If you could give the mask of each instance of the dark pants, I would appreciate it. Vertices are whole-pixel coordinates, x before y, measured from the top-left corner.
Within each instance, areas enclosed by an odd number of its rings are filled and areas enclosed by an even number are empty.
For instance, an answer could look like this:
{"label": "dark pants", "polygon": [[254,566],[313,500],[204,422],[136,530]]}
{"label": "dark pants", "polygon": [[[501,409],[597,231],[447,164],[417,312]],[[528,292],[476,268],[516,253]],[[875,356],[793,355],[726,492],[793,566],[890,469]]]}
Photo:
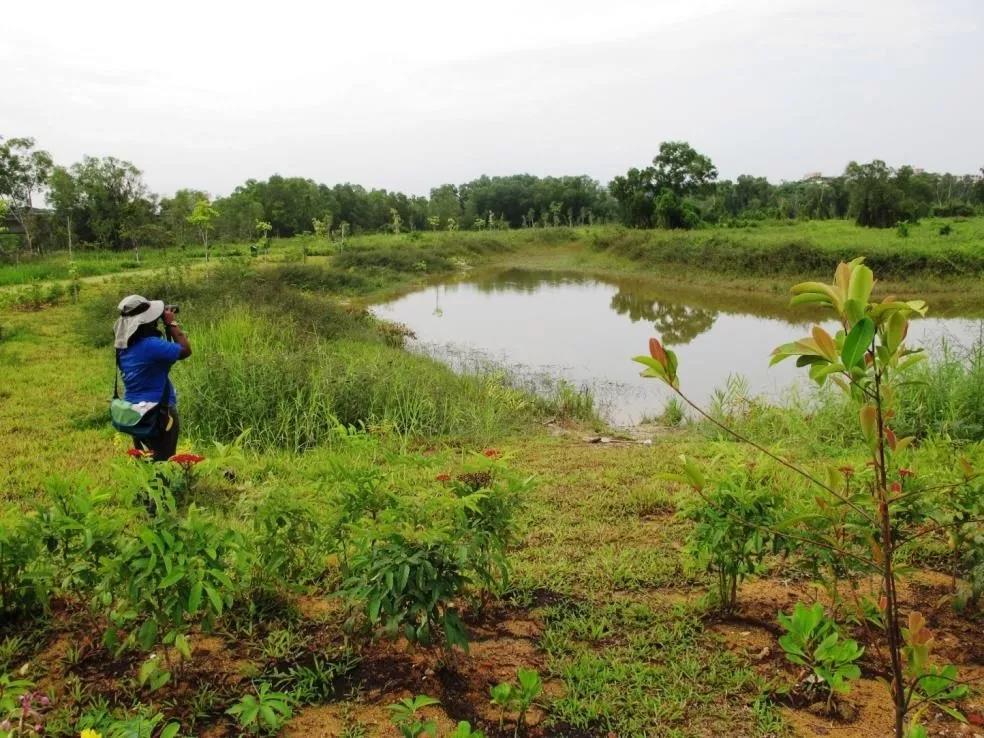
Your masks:
{"label": "dark pants", "polygon": [[151,451],[155,462],[166,461],[176,453],[179,431],[179,418],[176,408],[172,407],[167,410],[171,420],[169,428],[165,427],[156,437],[145,439],[134,439],[134,447],[139,450]]}

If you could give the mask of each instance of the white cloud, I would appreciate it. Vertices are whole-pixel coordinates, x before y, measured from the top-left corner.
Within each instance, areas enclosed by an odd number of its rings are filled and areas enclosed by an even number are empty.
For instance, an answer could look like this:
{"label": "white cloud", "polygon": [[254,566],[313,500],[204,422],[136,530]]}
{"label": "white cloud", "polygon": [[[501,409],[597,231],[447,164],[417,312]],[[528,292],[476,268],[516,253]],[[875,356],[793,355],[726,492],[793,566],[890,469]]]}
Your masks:
{"label": "white cloud", "polygon": [[32,136],[66,163],[87,154],[126,157],[145,170],[149,186],[162,193],[187,185],[224,193],[246,178],[279,173],[422,192],[441,182],[466,180],[483,173],[588,173],[602,180],[651,158],[660,140],[683,137],[710,154],[726,177],[747,171],[781,179],[817,169],[837,171],[851,158],[907,161],[929,168],[970,171],[984,163],[984,100],[975,91],[984,73],[984,54],[978,46],[984,11],[976,0],[848,2],[844,0],[751,0],[502,2],[486,4],[425,0],[419,3],[192,2],[181,0],[163,6],[129,2],[23,2],[4,10],[4,39],[0,48],[0,134]]}

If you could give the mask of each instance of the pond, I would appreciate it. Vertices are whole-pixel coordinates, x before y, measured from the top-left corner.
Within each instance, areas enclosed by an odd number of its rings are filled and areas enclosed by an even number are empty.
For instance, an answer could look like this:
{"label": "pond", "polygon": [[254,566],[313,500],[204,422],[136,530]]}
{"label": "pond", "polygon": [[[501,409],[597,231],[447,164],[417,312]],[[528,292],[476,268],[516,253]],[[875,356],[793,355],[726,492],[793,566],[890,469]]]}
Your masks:
{"label": "pond", "polygon": [[[739,376],[751,394],[776,398],[804,377],[791,360],[769,368],[769,353],[779,344],[805,336],[811,323],[823,316],[805,310],[786,308],[784,296],[729,295],[723,296],[689,288],[687,284],[667,285],[642,278],[617,279],[559,272],[510,270],[455,278],[374,307],[377,316],[406,325],[416,336],[410,347],[439,359],[462,371],[494,364],[534,384],[561,379],[592,393],[604,418],[618,425],[630,425],[660,414],[672,393],[656,380],[639,378],[640,366],[629,359],[648,352],[648,338],[658,336],[678,353],[682,389],[694,400],[706,405],[715,389],[726,387],[730,377]],[[927,317],[912,324],[909,345],[938,345],[941,339],[967,346],[980,336],[984,325],[980,319]]]}

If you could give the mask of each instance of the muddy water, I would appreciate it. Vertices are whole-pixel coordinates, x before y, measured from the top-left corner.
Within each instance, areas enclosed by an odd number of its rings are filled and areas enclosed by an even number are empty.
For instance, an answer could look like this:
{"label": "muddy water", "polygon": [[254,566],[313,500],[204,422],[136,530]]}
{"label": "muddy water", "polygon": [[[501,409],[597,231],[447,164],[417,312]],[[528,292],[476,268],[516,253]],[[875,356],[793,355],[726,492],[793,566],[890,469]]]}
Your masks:
{"label": "muddy water", "polygon": [[[692,289],[685,284],[661,285],[642,279],[613,279],[555,272],[509,270],[447,281],[375,307],[378,316],[405,324],[417,335],[411,346],[461,369],[494,363],[535,382],[544,378],[561,379],[592,392],[607,419],[618,424],[631,424],[662,412],[671,393],[656,381],[639,378],[639,367],[629,357],[647,352],[648,337],[658,336],[678,353],[682,389],[694,399],[706,405],[715,389],[724,387],[731,377],[741,377],[749,392],[776,398],[803,378],[791,361],[769,368],[769,352],[777,345],[806,335],[811,322],[823,316],[784,307],[785,299],[748,296],[724,297]],[[982,320],[958,317],[931,317],[913,323],[909,344],[937,344],[941,338],[967,346],[984,331]]]}

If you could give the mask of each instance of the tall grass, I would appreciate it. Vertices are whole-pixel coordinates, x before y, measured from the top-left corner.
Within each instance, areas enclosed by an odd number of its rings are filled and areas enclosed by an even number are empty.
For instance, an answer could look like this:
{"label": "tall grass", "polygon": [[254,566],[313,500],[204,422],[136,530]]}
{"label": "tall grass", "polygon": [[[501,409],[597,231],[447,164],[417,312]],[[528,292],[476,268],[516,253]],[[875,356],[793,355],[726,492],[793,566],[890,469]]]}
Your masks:
{"label": "tall grass", "polygon": [[[927,361],[911,370],[898,392],[892,427],[898,437],[913,436],[920,440],[935,437],[946,437],[959,442],[976,442],[984,440],[984,327],[981,334],[970,346],[944,342],[930,349]],[[715,392],[710,413],[744,435],[760,440],[776,439],[792,447],[819,446],[835,451],[860,443],[855,409],[839,389],[830,387],[814,390],[793,387],[777,405],[749,395],[746,384],[737,377]],[[701,427],[716,438],[721,432],[705,422]]]}
{"label": "tall grass", "polygon": [[203,440],[228,441],[249,430],[245,443],[257,448],[272,447],[300,450],[331,442],[341,427],[351,426],[381,429],[404,437],[486,442],[518,428],[549,408],[544,401],[512,387],[503,378],[489,375],[459,375],[431,359],[411,354],[383,342],[354,336],[327,340],[307,332],[286,317],[276,320],[248,307],[240,307],[195,332],[195,355],[175,377],[182,391],[179,403],[188,432]]}
{"label": "tall grass", "polygon": [[899,392],[897,416],[893,422],[898,435],[913,435],[921,437],[937,434],[963,441],[984,441],[984,322],[980,334],[970,346],[943,341],[931,351],[931,359],[911,375],[911,382],[903,385]]}

